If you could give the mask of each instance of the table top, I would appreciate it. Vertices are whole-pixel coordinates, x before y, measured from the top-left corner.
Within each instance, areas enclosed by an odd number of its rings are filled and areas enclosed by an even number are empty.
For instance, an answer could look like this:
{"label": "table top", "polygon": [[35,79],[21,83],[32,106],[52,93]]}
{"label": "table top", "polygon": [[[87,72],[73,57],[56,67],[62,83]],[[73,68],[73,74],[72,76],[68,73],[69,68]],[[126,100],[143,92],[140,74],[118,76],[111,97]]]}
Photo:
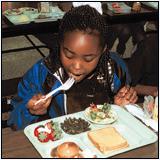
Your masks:
{"label": "table top", "polygon": [[27,24],[15,25],[10,22],[9,21],[5,16],[2,16],[2,36],[3,38],[8,37],[12,37],[22,35],[34,34],[41,33],[51,33],[49,32],[54,33],[54,32],[56,33],[58,32],[59,20],[55,21],[48,22],[36,23],[32,22]]}
{"label": "table top", "polygon": [[[23,132],[24,131],[13,131],[9,128],[4,128],[6,129],[2,129],[2,158],[41,158],[41,157],[37,151],[30,142]],[[139,148],[117,155],[116,155],[111,158],[158,158],[158,141],[156,142]]]}

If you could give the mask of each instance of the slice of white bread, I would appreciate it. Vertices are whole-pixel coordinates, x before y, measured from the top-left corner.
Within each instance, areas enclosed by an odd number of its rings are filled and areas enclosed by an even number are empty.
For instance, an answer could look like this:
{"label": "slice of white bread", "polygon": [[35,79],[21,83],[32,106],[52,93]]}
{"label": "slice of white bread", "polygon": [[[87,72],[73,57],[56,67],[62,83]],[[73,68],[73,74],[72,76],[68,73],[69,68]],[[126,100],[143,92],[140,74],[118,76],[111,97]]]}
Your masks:
{"label": "slice of white bread", "polygon": [[88,132],[88,136],[91,141],[103,154],[107,154],[108,152],[121,149],[125,148],[129,146],[126,139],[122,137],[118,131],[113,127],[107,127],[105,128],[92,131],[90,131]]}

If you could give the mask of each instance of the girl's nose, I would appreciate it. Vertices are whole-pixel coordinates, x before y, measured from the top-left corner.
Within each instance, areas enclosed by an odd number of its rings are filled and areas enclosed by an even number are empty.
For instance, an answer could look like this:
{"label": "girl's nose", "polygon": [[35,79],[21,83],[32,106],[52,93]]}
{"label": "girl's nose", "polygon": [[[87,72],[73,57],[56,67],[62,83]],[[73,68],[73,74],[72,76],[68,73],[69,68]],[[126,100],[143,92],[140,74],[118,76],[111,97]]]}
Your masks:
{"label": "girl's nose", "polygon": [[75,70],[80,70],[82,68],[82,64],[81,61],[74,61],[73,66]]}

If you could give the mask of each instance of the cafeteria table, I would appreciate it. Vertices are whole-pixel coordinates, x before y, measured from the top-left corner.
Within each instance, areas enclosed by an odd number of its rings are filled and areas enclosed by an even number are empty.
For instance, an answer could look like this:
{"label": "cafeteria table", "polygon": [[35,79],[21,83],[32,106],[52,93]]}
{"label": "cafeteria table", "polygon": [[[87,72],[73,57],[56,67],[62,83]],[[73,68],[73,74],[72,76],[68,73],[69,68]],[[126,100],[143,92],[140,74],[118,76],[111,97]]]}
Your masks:
{"label": "cafeteria table", "polygon": [[106,21],[110,24],[114,24],[131,23],[136,23],[142,21],[158,21],[159,16],[158,9],[156,9],[149,7],[145,5],[143,5],[141,6],[141,10],[138,12],[132,11],[132,9],[130,13],[115,13],[110,10],[107,9],[106,5],[102,5],[103,11],[104,17],[105,15]]}

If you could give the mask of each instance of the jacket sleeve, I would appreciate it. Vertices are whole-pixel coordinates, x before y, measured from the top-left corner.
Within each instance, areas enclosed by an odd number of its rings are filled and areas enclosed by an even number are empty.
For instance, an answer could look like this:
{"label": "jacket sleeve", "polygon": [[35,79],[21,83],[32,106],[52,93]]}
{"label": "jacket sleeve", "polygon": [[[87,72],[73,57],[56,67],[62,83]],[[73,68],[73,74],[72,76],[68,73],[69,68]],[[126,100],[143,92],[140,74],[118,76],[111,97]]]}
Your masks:
{"label": "jacket sleeve", "polygon": [[47,72],[43,66],[42,68],[41,61],[40,61],[34,65],[24,76],[22,80],[19,82],[18,87],[18,94],[11,102],[11,103],[13,106],[13,110],[10,115],[10,117],[8,121],[8,126],[12,125],[16,126],[17,129],[22,129],[34,121],[39,118],[39,116],[31,115],[26,106],[28,102],[32,97],[34,95],[41,92],[43,95],[43,92],[42,85],[44,81],[47,74]]}

